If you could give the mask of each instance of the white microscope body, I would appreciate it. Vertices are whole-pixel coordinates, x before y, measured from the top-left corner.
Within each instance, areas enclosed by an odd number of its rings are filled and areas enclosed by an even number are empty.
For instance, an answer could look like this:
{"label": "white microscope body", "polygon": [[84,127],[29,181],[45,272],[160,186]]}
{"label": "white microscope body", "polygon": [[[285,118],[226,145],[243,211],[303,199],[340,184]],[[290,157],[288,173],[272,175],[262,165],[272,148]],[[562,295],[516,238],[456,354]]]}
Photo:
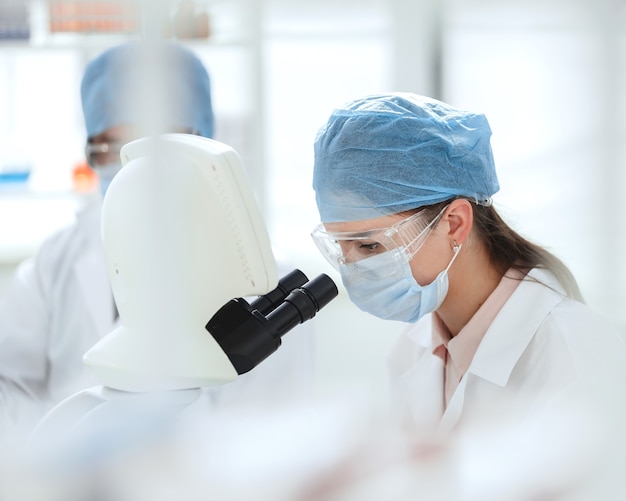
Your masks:
{"label": "white microscope body", "polygon": [[103,204],[102,231],[109,277],[122,325],[85,353],[84,360],[104,386],[130,391],[174,390],[199,387],[227,382],[236,378],[237,373],[226,355],[204,327],[221,306],[234,297],[263,294],[276,287],[278,280],[276,266],[266,229],[236,153],[226,145],[210,139],[185,134],[171,134],[153,138],[145,138],[125,145],[121,153],[123,167],[109,187]]}
{"label": "white microscope body", "polygon": [[[91,368],[103,386],[86,389],[61,402],[40,422],[33,435],[33,442],[52,446],[42,449],[55,455],[61,446],[68,455],[68,463],[80,462],[84,456],[92,457],[113,444],[145,432],[146,419],[159,421],[159,416],[166,421],[198,398],[202,387],[224,384],[247,372],[279,347],[282,334],[310,318],[338,294],[335,284],[325,274],[310,282],[298,269],[280,282],[268,235],[237,153],[218,141],[186,134],[168,134],[136,140],[121,149],[122,168],[107,190],[102,213],[102,234],[109,277],[121,325],[91,348],[84,356],[84,362]],[[240,298],[264,294],[251,304]]]}

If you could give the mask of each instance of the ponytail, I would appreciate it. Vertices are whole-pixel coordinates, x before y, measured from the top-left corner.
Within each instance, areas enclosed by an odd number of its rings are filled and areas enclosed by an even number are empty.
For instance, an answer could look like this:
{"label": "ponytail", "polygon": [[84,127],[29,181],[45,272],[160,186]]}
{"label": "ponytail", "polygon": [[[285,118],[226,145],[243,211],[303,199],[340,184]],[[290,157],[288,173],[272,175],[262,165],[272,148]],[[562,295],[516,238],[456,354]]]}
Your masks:
{"label": "ponytail", "polygon": [[[532,268],[540,268],[548,270],[553,273],[566,292],[567,296],[582,302],[583,298],[578,285],[572,273],[560,259],[542,247],[529,241],[520,235],[504,222],[493,206],[485,206],[472,203],[474,215],[474,231],[479,240],[485,245],[491,261],[503,275],[510,268],[519,270],[525,273]],[[433,218],[449,201],[424,208],[427,215]]]}

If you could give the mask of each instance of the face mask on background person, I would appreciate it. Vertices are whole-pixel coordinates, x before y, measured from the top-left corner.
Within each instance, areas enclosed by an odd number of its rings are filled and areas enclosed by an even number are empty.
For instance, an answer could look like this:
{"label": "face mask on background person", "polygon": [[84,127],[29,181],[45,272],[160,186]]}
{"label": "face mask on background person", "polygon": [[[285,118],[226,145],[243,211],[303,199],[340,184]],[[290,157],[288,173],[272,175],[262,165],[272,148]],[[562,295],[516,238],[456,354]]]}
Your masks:
{"label": "face mask on background person", "polygon": [[125,141],[108,141],[95,143],[89,142],[85,148],[85,155],[88,163],[98,176],[101,195],[104,196],[114,176],[119,172],[122,167],[120,156],[120,151]]}
{"label": "face mask on background person", "polygon": [[121,162],[113,162],[108,164],[96,167],[95,170],[98,176],[99,182],[100,192],[103,198],[111,182],[115,175],[121,170],[122,166]]}

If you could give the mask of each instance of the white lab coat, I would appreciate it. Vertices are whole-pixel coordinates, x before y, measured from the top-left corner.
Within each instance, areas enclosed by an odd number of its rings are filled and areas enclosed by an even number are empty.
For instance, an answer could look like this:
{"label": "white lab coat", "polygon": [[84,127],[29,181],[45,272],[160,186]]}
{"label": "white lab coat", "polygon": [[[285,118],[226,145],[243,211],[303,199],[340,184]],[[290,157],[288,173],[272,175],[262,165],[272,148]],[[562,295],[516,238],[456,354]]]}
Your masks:
{"label": "white lab coat", "polygon": [[[106,274],[104,253],[100,235],[101,202],[95,202],[79,213],[75,224],[57,233],[44,242],[35,257],[20,264],[0,301],[0,417],[27,428],[38,421],[50,407],[69,395],[99,383],[82,361],[83,354],[115,327],[113,298]],[[248,399],[257,403],[283,401],[305,395],[312,381],[313,361],[312,321],[295,328],[284,336],[282,347],[254,369],[231,383],[211,391],[213,399],[235,402]],[[282,269],[279,264],[280,276],[294,268]]]}
{"label": "white lab coat", "polygon": [[534,411],[563,399],[580,398],[581,405],[607,405],[605,409],[597,409],[599,413],[625,410],[626,350],[620,333],[584,304],[565,297],[554,277],[544,270],[534,269],[518,287],[495,318],[480,344],[467,371],[444,411],[443,361],[432,353],[431,338],[431,319],[428,315],[402,334],[389,357],[389,365],[395,402],[404,418],[423,432],[433,431],[448,432],[459,426],[465,416],[478,416],[482,419],[498,419],[497,413],[505,410],[512,416]]}

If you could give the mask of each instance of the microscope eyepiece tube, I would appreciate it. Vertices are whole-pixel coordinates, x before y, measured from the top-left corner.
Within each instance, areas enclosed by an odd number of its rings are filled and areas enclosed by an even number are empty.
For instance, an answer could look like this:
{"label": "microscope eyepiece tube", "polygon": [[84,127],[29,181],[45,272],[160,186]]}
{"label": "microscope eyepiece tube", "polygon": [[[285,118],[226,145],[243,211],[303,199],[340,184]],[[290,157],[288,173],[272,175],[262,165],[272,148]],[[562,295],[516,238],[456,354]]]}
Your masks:
{"label": "microscope eyepiece tube", "polygon": [[305,284],[301,287],[293,290],[280,306],[273,311],[266,317],[268,322],[276,333],[281,336],[299,324],[304,322],[314,317],[316,313],[338,295],[338,290],[334,282],[327,275],[323,274]]}
{"label": "microscope eyepiece tube", "polygon": [[283,302],[283,301],[291,291],[307,283],[308,279],[306,275],[301,271],[296,269],[280,279],[276,288],[264,295],[260,296],[251,303],[251,307],[264,315],[268,314]]}

